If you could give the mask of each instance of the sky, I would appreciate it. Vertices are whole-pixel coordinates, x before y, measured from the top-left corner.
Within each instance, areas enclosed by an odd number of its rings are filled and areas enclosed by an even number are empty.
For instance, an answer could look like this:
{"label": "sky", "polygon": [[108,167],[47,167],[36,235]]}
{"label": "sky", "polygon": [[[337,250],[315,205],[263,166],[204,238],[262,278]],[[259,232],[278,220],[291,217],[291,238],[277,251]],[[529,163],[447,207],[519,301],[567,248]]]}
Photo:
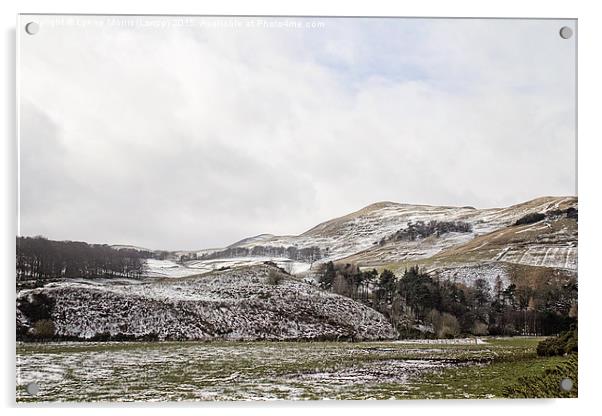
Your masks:
{"label": "sky", "polygon": [[167,250],[222,247],[246,237],[264,233],[297,235],[325,221],[379,201],[454,206],[503,207],[543,196],[576,195],[575,38],[563,39],[558,34],[562,26],[576,27],[573,20],[422,19],[376,18],[217,18],[49,16],[21,16],[21,26],[35,20],[41,28],[37,34],[18,33],[19,114],[19,235],[43,235],[51,239],[134,245]]}

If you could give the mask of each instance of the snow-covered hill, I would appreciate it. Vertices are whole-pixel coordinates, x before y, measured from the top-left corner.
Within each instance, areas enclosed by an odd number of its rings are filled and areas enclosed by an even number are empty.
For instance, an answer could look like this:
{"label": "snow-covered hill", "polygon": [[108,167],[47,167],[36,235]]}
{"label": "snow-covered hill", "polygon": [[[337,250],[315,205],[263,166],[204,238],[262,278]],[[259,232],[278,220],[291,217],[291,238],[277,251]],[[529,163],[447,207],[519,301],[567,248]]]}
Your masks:
{"label": "snow-covered hill", "polygon": [[144,276],[149,277],[166,277],[177,278],[200,274],[199,270],[190,268],[171,260],[146,259],[145,261],[143,272]]}
{"label": "snow-covered hill", "polygon": [[131,245],[119,244],[115,244],[110,247],[116,250],[123,250],[121,249],[129,250],[133,250],[143,252],[152,252],[153,250],[141,247]]}
{"label": "snow-covered hill", "polygon": [[366,340],[391,339],[397,337],[393,327],[380,313],[348,298],[329,293],[282,273],[275,267],[264,265],[210,273],[199,277],[178,279],[159,279],[143,284],[105,285],[65,282],[19,292],[17,299],[17,332],[34,331],[31,324],[42,317],[53,320],[58,337],[88,339],[101,335],[115,337],[155,337],[159,339],[196,340],[224,339],[229,340],[330,340],[343,339]]}
{"label": "snow-covered hill", "polygon": [[576,221],[565,217],[547,219],[531,224],[509,226],[475,238],[467,243],[448,248],[431,258],[433,264],[476,263],[487,261],[506,262],[510,263],[573,270],[577,269],[577,248],[578,230]]}
{"label": "snow-covered hill", "polygon": [[289,273],[297,275],[309,271],[310,264],[291,260],[286,258],[272,257],[261,257],[252,256],[248,257],[232,257],[203,260],[192,260],[181,263],[170,260],[166,260],[148,259],[144,260],[143,277],[156,277],[179,278],[192,276],[205,273],[241,267],[261,265],[267,261],[271,261]]}
{"label": "snow-covered hill", "polygon": [[[533,213],[548,213],[577,207],[577,197],[544,197],[506,208],[478,209],[470,207],[445,207],[403,204],[391,202],[379,202],[347,215],[320,224],[298,236],[276,236],[264,234],[242,240],[228,247],[249,249],[271,247],[292,247],[299,249],[318,247],[320,251],[320,259],[313,262],[292,260],[280,257],[232,256],[221,258],[200,258],[184,263],[191,274],[227,267],[258,264],[266,260],[273,260],[292,272],[305,273],[318,263],[329,261],[353,262],[366,267],[378,267],[398,264],[404,266],[408,263],[430,259],[439,259],[441,263],[458,260],[462,264],[483,261],[498,261],[576,269],[576,257],[577,229],[575,220],[560,222],[552,219],[518,228],[511,226],[520,218]],[[406,226],[419,221],[459,221],[470,224],[472,232],[453,232],[413,241],[390,241],[385,244],[378,243]],[[467,262],[459,256],[452,256],[453,249],[467,247]],[[515,236],[515,240],[507,245],[498,237],[506,234]],[[480,257],[475,254],[482,254],[485,246],[489,250],[488,255]],[[500,244],[489,244],[497,240]]]}

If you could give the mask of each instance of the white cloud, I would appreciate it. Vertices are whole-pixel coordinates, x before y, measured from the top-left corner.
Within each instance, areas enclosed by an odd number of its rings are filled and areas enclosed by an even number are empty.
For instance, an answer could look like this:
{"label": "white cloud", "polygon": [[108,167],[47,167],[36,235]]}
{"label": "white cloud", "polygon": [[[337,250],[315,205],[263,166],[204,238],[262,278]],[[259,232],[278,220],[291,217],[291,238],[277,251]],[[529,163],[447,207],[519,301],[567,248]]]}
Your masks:
{"label": "white cloud", "polygon": [[21,39],[22,235],[44,234],[51,238],[136,244],[157,248],[197,248],[223,245],[257,233],[299,233],[322,221],[380,200],[453,205],[500,206],[543,195],[574,193],[574,43],[557,37],[558,21],[395,20],[332,20],[322,29],[153,29],[49,27],[42,21],[40,34]]}

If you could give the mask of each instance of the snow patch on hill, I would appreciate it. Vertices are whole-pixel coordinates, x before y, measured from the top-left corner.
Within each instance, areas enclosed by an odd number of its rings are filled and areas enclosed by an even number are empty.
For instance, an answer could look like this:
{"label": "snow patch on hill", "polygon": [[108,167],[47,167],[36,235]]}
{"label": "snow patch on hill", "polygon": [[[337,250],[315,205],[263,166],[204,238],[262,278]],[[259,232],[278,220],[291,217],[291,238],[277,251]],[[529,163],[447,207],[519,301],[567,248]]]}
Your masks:
{"label": "snow patch on hill", "polygon": [[[323,223],[298,236],[280,236],[262,235],[239,241],[235,246],[251,248],[257,245],[265,246],[305,248],[315,246],[319,247],[323,257],[320,262],[342,260],[359,262],[363,265],[383,265],[388,263],[428,258],[450,247],[468,242],[473,239],[510,226],[523,216],[530,213],[544,213],[554,210],[577,206],[577,199],[573,197],[544,197],[506,208],[476,209],[469,207],[443,207],[423,205],[414,205],[385,202],[373,204],[353,213]],[[379,247],[377,242],[411,223],[422,221],[427,222],[432,221],[460,221],[469,223],[473,229],[472,233],[450,233],[437,238],[427,238],[421,241],[398,242]],[[572,257],[567,262],[572,265]]]}
{"label": "snow patch on hill", "polygon": [[310,269],[311,265],[307,263],[295,261],[285,258],[245,257],[234,257],[232,258],[226,258],[203,260],[194,260],[186,262],[184,264],[169,260],[164,260],[148,259],[144,260],[143,277],[154,277],[177,278],[187,277],[210,272],[235,268],[260,265],[264,264],[268,260],[274,263],[290,274],[302,274],[306,272]]}
{"label": "snow patch on hill", "polygon": [[498,277],[501,281],[504,288],[511,282],[508,266],[503,263],[490,262],[488,263],[462,266],[458,267],[437,269],[429,271],[429,274],[442,280],[448,280],[454,282],[462,283],[470,286],[478,279],[482,279],[486,280],[490,288],[493,288]]}
{"label": "snow patch on hill", "polygon": [[146,259],[144,261],[143,272],[143,276],[148,277],[164,277],[177,278],[195,275],[199,273],[199,270],[189,268],[183,265],[170,260]]}

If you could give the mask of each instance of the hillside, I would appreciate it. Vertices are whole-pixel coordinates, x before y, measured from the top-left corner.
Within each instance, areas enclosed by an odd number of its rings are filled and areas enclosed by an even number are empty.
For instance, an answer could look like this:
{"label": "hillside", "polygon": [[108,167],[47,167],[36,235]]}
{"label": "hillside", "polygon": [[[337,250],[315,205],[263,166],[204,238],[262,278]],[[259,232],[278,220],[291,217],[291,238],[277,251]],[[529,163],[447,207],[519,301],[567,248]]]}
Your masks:
{"label": "hillside", "polygon": [[[397,284],[379,287],[385,268],[394,271],[393,282],[413,267],[417,283],[432,280],[463,283],[453,290],[466,290],[465,297],[470,298],[474,287],[486,280],[489,288],[514,286],[527,301],[560,317],[557,325],[569,323],[577,274],[578,199],[545,197],[506,208],[439,207],[381,202],[318,225],[298,236],[276,236],[264,234],[241,240],[227,247],[193,251],[143,253],[129,249],[116,251],[107,246],[87,246],[83,243],[56,242],[26,238],[19,248],[22,252],[30,244],[30,251],[17,257],[25,282],[33,281],[33,285],[21,285],[17,297],[17,334],[22,339],[36,340],[36,333],[52,331],[55,339],[100,340],[146,339],[207,340],[334,340],[338,339],[371,340],[396,338],[397,333],[390,322],[394,322],[398,331],[419,329],[429,305],[405,305],[404,308],[419,308],[422,317],[416,321],[415,311],[397,309],[384,293],[397,296]],[[511,308],[506,316],[512,318],[512,328],[503,327],[483,313],[479,319],[499,333],[519,333],[526,329],[525,314]],[[46,273],[39,281],[32,278],[30,266],[39,265],[40,252],[35,244],[62,249],[65,257],[37,268]],[[461,301],[452,312],[460,318],[464,331],[471,331],[474,318],[466,314]],[[77,247],[87,247],[82,258],[77,257]],[[437,284],[422,289],[432,291],[435,300]],[[508,299],[515,299],[515,292],[507,292]],[[373,268],[380,269],[380,277],[374,274]]]}
{"label": "hillside", "polygon": [[125,284],[97,283],[93,281],[54,283],[41,288],[21,291],[17,297],[17,332],[21,337],[35,334],[36,321],[51,320],[55,328],[55,336],[61,339],[144,339],[209,340],[215,339],[234,340],[337,340],[342,339],[365,340],[392,339],[396,334],[390,323],[380,313],[350,299],[323,291],[280,272],[272,266],[262,265],[218,272],[190,278],[153,280],[149,283]]}
{"label": "hillside", "polygon": [[449,248],[432,257],[433,264],[474,263],[489,261],[498,261],[535,266],[539,266],[574,270],[577,266],[577,240],[578,234],[576,221],[564,218],[546,219],[536,223],[506,227],[476,238],[467,243]]}
{"label": "hillside", "polygon": [[[482,262],[507,262],[521,264],[576,269],[577,239],[577,225],[575,220],[558,215],[548,215],[544,222],[519,226],[512,225],[518,220],[529,214],[563,212],[570,208],[577,209],[577,197],[544,197],[505,208],[479,209],[468,207],[455,207],[402,204],[391,202],[379,202],[347,215],[324,222],[297,236],[277,236],[263,234],[245,239],[233,244],[223,251],[215,250],[206,258],[200,253],[196,259],[183,262],[184,271],[178,270],[177,275],[205,272],[222,268],[258,264],[269,259],[294,274],[312,274],[314,264],[332,261],[356,263],[364,267],[385,267],[402,268],[412,264],[422,264],[428,267],[458,266]],[[451,232],[410,241],[388,240],[392,235],[411,224],[432,222],[463,222],[471,228],[471,232]],[[299,250],[313,248],[319,249],[320,257],[312,261],[302,258],[288,258],[281,255],[264,255],[271,248],[279,248]]]}

